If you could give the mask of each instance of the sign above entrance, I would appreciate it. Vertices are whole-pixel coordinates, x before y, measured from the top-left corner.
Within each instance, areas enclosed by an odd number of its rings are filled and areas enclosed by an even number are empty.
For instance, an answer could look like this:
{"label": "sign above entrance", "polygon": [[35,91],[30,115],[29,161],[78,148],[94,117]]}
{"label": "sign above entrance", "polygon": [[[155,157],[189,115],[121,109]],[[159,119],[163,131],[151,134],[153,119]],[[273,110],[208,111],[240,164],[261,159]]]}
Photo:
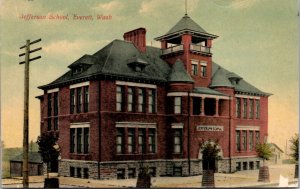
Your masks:
{"label": "sign above entrance", "polygon": [[197,127],[197,131],[211,131],[215,132],[224,131],[223,126],[216,126],[212,125],[206,126],[202,125],[198,125]]}

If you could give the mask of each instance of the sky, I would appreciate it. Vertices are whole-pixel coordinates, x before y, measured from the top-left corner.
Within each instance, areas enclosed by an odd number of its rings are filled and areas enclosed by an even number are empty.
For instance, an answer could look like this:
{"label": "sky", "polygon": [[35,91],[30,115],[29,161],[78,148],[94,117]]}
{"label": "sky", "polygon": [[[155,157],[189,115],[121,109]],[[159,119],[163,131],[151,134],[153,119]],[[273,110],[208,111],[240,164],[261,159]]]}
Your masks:
{"label": "sky", "polygon": [[[40,113],[39,100],[34,98],[44,92],[36,87],[50,83],[68,70],[67,66],[85,54],[93,54],[114,39],[122,39],[123,33],[144,26],[147,30],[147,45],[160,46],[153,38],[163,35],[177,23],[185,14],[185,0],[92,0],[79,1],[67,0],[53,0],[49,1],[35,0],[0,0],[0,24],[1,101],[1,136],[5,147],[17,147],[22,146],[24,83],[24,65],[18,65],[23,59],[17,56],[24,52],[18,48],[24,45],[27,39],[34,40],[42,38],[41,42],[32,46],[32,48],[43,47],[42,51],[35,52],[32,56],[41,54],[42,58],[30,63],[30,83],[29,134],[30,140],[36,140],[40,130]],[[269,142],[274,142],[285,151],[287,141],[298,131],[299,119],[299,65],[298,55],[299,49],[298,0],[187,0],[187,12],[192,19],[208,32],[220,36],[213,41],[213,60],[221,66],[238,74],[250,83],[263,91],[274,94],[269,99]],[[67,16],[69,20],[47,19],[37,19],[27,20],[23,17],[29,14],[36,16],[44,16],[48,18],[52,15]],[[74,20],[74,15],[81,16],[92,16],[94,20]],[[111,19],[106,20],[96,19],[99,15],[110,16]]]}

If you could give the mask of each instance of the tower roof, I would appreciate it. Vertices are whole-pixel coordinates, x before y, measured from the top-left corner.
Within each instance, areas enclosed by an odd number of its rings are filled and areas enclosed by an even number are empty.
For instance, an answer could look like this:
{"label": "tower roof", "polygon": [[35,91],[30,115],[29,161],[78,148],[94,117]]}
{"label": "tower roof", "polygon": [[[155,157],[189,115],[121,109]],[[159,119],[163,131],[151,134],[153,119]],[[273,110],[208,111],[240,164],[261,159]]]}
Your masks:
{"label": "tower roof", "polygon": [[179,59],[178,58],[173,66],[172,66],[170,74],[168,80],[170,82],[179,82],[190,83],[194,83],[193,79],[191,78],[185,69],[183,64],[181,60]]}
{"label": "tower roof", "polygon": [[155,38],[156,40],[160,40],[164,38],[168,38],[175,35],[186,32],[190,32],[194,34],[199,35],[203,37],[217,38],[218,36],[211,34],[207,33],[203,28],[194,21],[186,14],[174,25],[165,35]]}

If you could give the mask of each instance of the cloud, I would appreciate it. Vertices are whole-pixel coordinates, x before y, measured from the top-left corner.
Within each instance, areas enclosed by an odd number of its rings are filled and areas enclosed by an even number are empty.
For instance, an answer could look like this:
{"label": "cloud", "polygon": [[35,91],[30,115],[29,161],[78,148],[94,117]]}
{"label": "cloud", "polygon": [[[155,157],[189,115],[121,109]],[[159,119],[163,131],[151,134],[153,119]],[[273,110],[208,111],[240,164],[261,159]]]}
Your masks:
{"label": "cloud", "polygon": [[50,54],[51,56],[60,55],[76,54],[81,52],[82,55],[82,49],[86,49],[91,43],[90,41],[79,40],[75,41],[62,40],[60,41],[55,41],[50,43],[44,47],[43,48],[43,49],[46,54]]}
{"label": "cloud", "polygon": [[[160,13],[165,14],[165,11],[179,12],[183,12],[181,13],[184,14],[185,8],[185,1],[181,0],[182,1],[172,1],[172,2],[165,0],[150,0],[148,1],[143,1],[141,4],[139,11],[140,14],[151,14],[156,15]],[[197,6],[199,5],[199,1],[197,0],[191,0],[187,2],[187,12],[190,13],[196,10],[197,10]],[[167,8],[171,6],[174,8],[170,9],[169,9]]]}
{"label": "cloud", "polygon": [[91,9],[99,11],[104,11],[102,10],[109,11],[119,10],[123,8],[124,8],[124,4],[119,1],[115,0],[116,1],[112,1],[108,3],[100,3],[93,7]]}
{"label": "cloud", "polygon": [[226,8],[241,9],[249,8],[256,4],[259,1],[257,0],[212,0],[212,2],[218,6]]}

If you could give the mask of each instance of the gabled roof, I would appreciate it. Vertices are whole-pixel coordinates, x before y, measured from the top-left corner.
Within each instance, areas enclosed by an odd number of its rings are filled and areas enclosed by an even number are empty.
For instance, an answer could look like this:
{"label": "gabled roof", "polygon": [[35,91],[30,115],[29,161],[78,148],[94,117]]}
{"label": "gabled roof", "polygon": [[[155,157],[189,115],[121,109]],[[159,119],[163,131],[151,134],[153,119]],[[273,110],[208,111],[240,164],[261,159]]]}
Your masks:
{"label": "gabled roof", "polygon": [[186,14],[186,15],[179,20],[167,33],[160,37],[157,37],[156,40],[159,40],[166,37],[174,35],[179,33],[188,31],[191,32],[195,33],[200,35],[209,37],[214,38],[218,37],[218,36],[211,34],[207,33],[203,28],[194,21]]}
{"label": "gabled roof", "polygon": [[194,81],[190,76],[185,69],[185,68],[181,60],[179,59],[177,59],[175,63],[172,67],[169,76],[168,81],[171,82],[181,82],[190,83],[194,83]]}
{"label": "gabled roof", "polygon": [[274,143],[270,143],[270,145],[274,147],[275,148],[277,148],[282,154],[284,152],[279,146]]}

